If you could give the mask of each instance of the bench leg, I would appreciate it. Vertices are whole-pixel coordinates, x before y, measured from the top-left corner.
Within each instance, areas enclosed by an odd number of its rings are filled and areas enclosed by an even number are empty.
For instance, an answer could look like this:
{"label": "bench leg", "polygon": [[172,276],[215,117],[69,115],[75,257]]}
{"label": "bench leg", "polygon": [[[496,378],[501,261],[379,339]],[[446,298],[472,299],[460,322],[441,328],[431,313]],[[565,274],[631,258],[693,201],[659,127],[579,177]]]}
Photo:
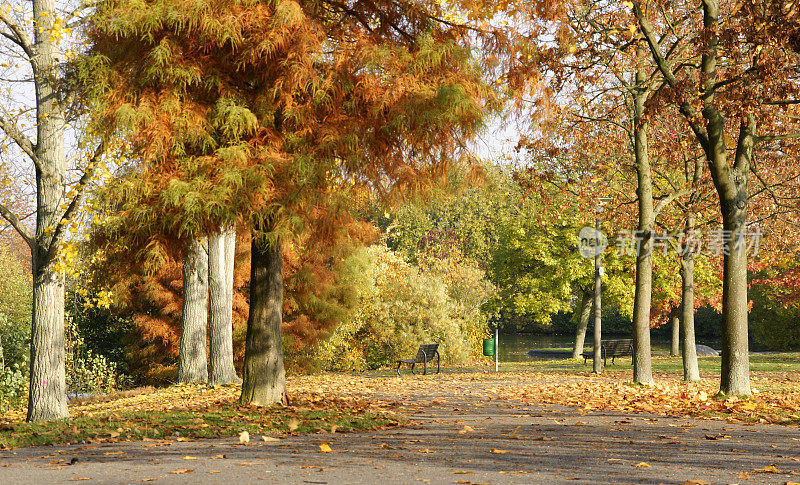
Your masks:
{"label": "bench leg", "polygon": [[415,375],[416,374],[414,370],[415,366],[415,363],[412,363],[411,366],[411,373]]}
{"label": "bench leg", "polygon": [[400,376],[400,367],[402,363],[398,361],[396,370],[397,376]]}
{"label": "bench leg", "polygon": [[427,361],[426,361],[424,362],[423,363],[424,366],[423,375],[427,375]]}

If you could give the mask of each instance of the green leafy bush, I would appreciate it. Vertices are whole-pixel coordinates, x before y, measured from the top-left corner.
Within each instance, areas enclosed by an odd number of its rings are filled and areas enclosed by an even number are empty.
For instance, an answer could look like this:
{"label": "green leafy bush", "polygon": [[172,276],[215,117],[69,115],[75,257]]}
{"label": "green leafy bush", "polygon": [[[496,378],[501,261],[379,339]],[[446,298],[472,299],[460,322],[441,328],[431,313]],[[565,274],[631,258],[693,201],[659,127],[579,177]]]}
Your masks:
{"label": "green leafy bush", "polygon": [[72,395],[87,393],[107,393],[119,387],[123,378],[116,363],[89,348],[84,338],[78,330],[78,326],[71,315],[67,314],[65,318],[66,356],[65,366],[66,370],[67,392]]}
{"label": "green leafy bush", "polygon": [[353,309],[320,346],[317,356],[321,368],[332,370],[361,370],[393,365],[396,359],[412,357],[421,343],[437,342],[443,361],[447,363],[462,363],[477,352],[478,342],[486,332],[486,322],[479,309],[493,292],[493,288],[485,279],[481,270],[468,263],[444,260],[427,262],[420,267],[412,265],[384,246],[373,246],[361,250],[344,262],[343,277],[356,290],[357,296]]}
{"label": "green leafy bush", "polygon": [[4,369],[0,374],[0,410],[20,407],[24,404],[27,398],[29,385],[29,379],[26,371],[17,364],[13,365]]}

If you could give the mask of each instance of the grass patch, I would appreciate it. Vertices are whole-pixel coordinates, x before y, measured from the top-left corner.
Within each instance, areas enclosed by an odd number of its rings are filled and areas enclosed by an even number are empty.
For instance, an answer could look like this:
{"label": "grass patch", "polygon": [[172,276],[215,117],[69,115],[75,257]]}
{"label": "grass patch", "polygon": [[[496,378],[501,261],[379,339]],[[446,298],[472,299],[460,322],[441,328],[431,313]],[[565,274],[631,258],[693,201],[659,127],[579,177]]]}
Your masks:
{"label": "grass patch", "polygon": [[260,435],[285,435],[302,433],[347,432],[388,428],[404,424],[403,418],[385,413],[369,410],[359,403],[333,400],[329,403],[300,401],[293,406],[254,407],[238,405],[230,401],[230,395],[236,392],[229,389],[204,389],[199,386],[177,386],[170,388],[139,393],[131,393],[124,397],[97,399],[91,402],[73,403],[70,407],[72,417],[58,421],[30,423],[24,422],[20,413],[0,418],[0,448],[11,448],[60,444],[95,443],[146,440],[187,440],[207,438],[237,437],[243,431],[248,431],[254,440],[261,440]]}

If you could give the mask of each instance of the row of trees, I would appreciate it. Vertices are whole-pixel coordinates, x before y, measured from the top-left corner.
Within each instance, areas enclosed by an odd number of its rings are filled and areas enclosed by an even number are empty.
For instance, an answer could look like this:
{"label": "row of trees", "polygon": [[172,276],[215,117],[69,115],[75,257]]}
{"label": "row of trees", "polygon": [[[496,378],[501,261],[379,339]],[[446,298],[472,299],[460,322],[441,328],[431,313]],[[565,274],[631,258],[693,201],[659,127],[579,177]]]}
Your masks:
{"label": "row of trees", "polygon": [[[184,285],[185,348],[198,347],[205,327],[190,308],[204,308],[203,278],[211,276],[212,342],[217,314],[227,318],[229,304],[214,305],[215,295],[231,295],[217,283],[230,281],[217,258],[205,270],[198,240],[235,225],[251,233],[251,270],[242,402],[268,404],[280,400],[284,387],[282,347],[283,259],[289,246],[310,241],[332,241],[356,232],[346,199],[359,192],[389,195],[436,180],[448,164],[465,156],[465,144],[504,103],[540,119],[527,142],[543,180],[580,192],[578,208],[590,207],[594,196],[610,189],[628,159],[636,170],[636,226],[645,243],[638,245],[634,302],[635,382],[652,382],[649,354],[652,290],[652,237],[658,215],[676,206],[660,224],[691,231],[712,217],[706,182],[710,178],[730,249],[724,254],[722,305],[724,320],[722,392],[749,395],[747,344],[747,259],[742,242],[748,230],[748,212],[791,219],[794,166],[781,163],[793,140],[797,17],[792,6],[775,1],[721,5],[717,2],[510,2],[494,5],[468,0],[449,3],[215,0],[211,1],[153,0],[88,2],[71,9],[52,0],[35,0],[0,9],[7,84],[35,86],[32,95],[9,98],[0,123],[13,156],[24,156],[31,165],[13,168],[32,177],[28,187],[36,196],[35,226],[7,200],[0,204],[0,213],[31,249],[34,285],[29,421],[67,416],[64,382],[63,251],[92,181],[111,166],[119,176],[105,198],[111,219],[105,240],[118,240],[148,266],[175,257],[186,258]],[[570,256],[561,249],[548,254],[527,254],[514,245],[535,228],[522,226],[503,236],[509,259],[532,257],[551,269]],[[693,252],[682,250],[683,318],[687,339],[691,337]],[[203,380],[202,369],[185,362],[181,367],[184,380]],[[78,152],[68,156],[64,135],[75,125]],[[533,306],[537,299],[517,294],[515,304]],[[215,348],[228,355],[226,334]],[[565,295],[574,280],[562,278]],[[563,105],[580,108],[566,117]],[[556,233],[536,235],[552,243]],[[535,311],[555,311],[554,302]],[[762,187],[750,188],[751,173]],[[535,295],[537,278],[526,282]]]}
{"label": "row of trees", "polygon": [[[792,141],[796,136],[796,42],[797,16],[792,7],[780,2],[663,2],[657,0],[614,3],[572,1],[553,8],[550,23],[540,25],[539,33],[549,32],[555,40],[540,63],[554,76],[556,93],[565,101],[568,122],[557,119],[548,133],[558,140],[545,139],[539,125],[528,144],[530,148],[570,153],[547,164],[581,181],[586,192],[596,197],[613,192],[607,183],[598,183],[597,176],[612,180],[629,166],[635,170],[636,214],[632,218],[642,241],[637,246],[634,312],[634,382],[652,383],[649,337],[652,309],[652,262],[654,230],[658,225],[673,234],[690,234],[720,220],[725,239],[722,279],[723,338],[721,392],[743,396],[750,394],[748,349],[747,236],[756,230],[770,229],[778,250],[788,222],[793,223],[797,165],[784,158],[795,148]],[[693,338],[695,243],[689,238],[681,239],[682,312],[686,380],[698,380]],[[759,184],[750,184],[751,174]],[[713,199],[706,187],[713,187]]]}

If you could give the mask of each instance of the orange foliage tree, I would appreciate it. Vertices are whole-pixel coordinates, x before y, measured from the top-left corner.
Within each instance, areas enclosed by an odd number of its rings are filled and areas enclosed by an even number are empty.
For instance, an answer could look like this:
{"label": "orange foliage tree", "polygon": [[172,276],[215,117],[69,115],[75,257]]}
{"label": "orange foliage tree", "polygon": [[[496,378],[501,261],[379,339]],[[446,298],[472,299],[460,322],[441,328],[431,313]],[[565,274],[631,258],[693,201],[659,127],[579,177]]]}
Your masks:
{"label": "orange foliage tree", "polygon": [[[281,328],[283,304],[283,252],[288,241],[294,241],[307,221],[318,221],[315,239],[328,241],[347,217],[340,191],[355,184],[381,193],[412,185],[435,174],[461,151],[462,142],[478,129],[495,96],[484,82],[478,61],[495,66],[497,57],[474,58],[472,48],[478,38],[490,51],[503,40],[495,29],[482,26],[481,19],[495,15],[467,2],[446,7],[426,2],[362,3],[270,1],[262,2],[222,0],[200,4],[175,0],[104,3],[93,24],[91,54],[85,59],[85,70],[104,81],[91,83],[88,91],[97,104],[98,120],[106,126],[124,130],[137,160],[144,162],[121,202],[125,221],[182,239],[211,232],[222,223],[237,221],[252,230],[252,254],[242,403],[268,404],[282,398],[284,384]],[[164,253],[164,241],[149,238],[139,243],[154,260]]]}

